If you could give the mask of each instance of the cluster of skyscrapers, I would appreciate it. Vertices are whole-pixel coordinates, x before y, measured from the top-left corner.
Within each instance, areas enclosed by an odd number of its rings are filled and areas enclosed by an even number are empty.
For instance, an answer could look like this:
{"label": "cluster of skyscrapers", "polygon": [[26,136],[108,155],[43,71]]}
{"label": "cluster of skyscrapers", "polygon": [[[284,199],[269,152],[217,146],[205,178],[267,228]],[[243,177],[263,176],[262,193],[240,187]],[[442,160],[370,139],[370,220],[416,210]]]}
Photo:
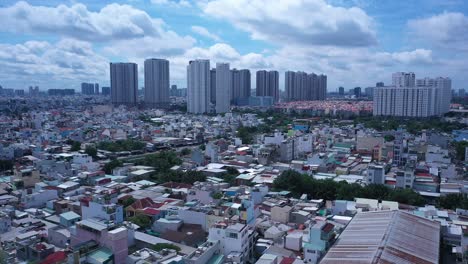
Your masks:
{"label": "cluster of skyscrapers", "polygon": [[[279,86],[279,72],[262,70],[256,72],[256,94],[256,98],[251,97],[251,72],[247,69],[231,69],[229,63],[217,63],[215,68],[211,68],[209,60],[198,59],[190,61],[187,67],[187,108],[189,113],[225,113],[230,111],[231,105],[244,105],[258,101],[262,104],[278,102],[280,97]],[[147,59],[144,64],[144,102],[147,107],[167,107],[170,101],[169,96],[177,91],[177,88],[170,90],[169,77],[169,61],[162,59]],[[111,100],[114,105],[124,105],[131,106],[137,104],[138,78],[138,66],[134,63],[110,63],[111,93]],[[308,74],[301,72],[287,72],[285,80],[286,84],[287,99],[291,101],[298,100],[324,100],[326,96],[327,79],[325,75]]]}
{"label": "cluster of skyscrapers", "polygon": [[[246,69],[230,69],[229,63],[217,63],[215,68],[210,69],[210,60],[194,60],[189,62],[187,69],[187,108],[189,113],[209,113],[213,112],[220,113],[230,112],[230,105],[244,105],[251,97],[251,77],[250,70]],[[277,71],[257,71],[257,82],[256,93],[257,97],[271,97],[271,101],[277,101],[279,97],[279,89],[278,82],[279,76]]]}
{"label": "cluster of skyscrapers", "polygon": [[287,71],[285,74],[285,83],[286,99],[289,101],[301,101],[322,100],[326,100],[327,86],[327,75],[317,75],[313,73],[309,74],[305,72],[298,71],[298,72]]}
{"label": "cluster of skyscrapers", "polygon": [[92,84],[94,83],[81,83],[81,93],[84,95],[95,95],[99,94],[99,85],[98,83]]}
{"label": "cluster of skyscrapers", "polygon": [[[164,59],[147,59],[144,63],[144,81],[145,85],[144,94],[144,104],[148,107],[166,107],[170,104],[169,95],[169,61]],[[138,65],[135,63],[110,63],[111,95],[111,100],[114,105],[122,105],[133,106],[137,104],[138,80]]]}
{"label": "cluster of skyscrapers", "polygon": [[376,116],[391,116],[414,117],[425,117],[441,115],[447,113],[450,107],[451,93],[451,79],[442,77],[432,78],[416,79],[414,73],[397,72],[392,75],[392,86],[382,86],[374,87],[373,105],[373,114]]}

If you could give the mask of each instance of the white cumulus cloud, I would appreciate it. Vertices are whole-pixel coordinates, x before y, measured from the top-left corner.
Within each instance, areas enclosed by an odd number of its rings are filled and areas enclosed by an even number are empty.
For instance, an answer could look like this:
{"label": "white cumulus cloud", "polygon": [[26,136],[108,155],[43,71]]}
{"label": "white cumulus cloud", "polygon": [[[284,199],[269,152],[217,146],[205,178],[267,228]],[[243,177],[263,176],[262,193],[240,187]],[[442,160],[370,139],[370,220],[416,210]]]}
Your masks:
{"label": "white cumulus cloud", "polygon": [[373,19],[365,13],[362,9],[354,7],[350,8],[336,7],[328,4],[323,0],[279,0],[274,2],[267,0],[214,0],[200,5],[205,13],[213,17],[230,22],[239,29],[250,33],[252,39],[271,41],[285,45],[324,45],[350,47],[374,46],[377,42]]}

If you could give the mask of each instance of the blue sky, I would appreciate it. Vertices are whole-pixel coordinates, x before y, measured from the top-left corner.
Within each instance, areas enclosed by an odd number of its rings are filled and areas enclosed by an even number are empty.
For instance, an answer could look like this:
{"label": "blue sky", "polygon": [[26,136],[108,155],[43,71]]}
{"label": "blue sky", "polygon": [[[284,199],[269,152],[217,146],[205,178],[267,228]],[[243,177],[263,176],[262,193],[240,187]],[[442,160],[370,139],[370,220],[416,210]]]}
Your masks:
{"label": "blue sky", "polygon": [[218,62],[229,62],[231,67],[251,69],[255,85],[255,70],[272,69],[280,70],[280,87],[286,70],[298,70],[328,75],[328,90],[332,91],[343,85],[347,90],[356,86],[366,87],[374,85],[378,81],[390,82],[391,73],[397,71],[414,71],[417,77],[452,77],[454,89],[467,88],[468,54],[468,2],[461,0],[415,0],[409,1],[387,0],[303,0],[270,1],[266,0],[207,0],[195,1],[187,0],[57,1],[53,0],[13,1],[0,1],[0,70],[0,86],[25,90],[30,85],[39,85],[41,89],[56,88],[78,88],[81,82],[99,82],[103,86],[109,83],[109,61],[128,61],[139,63],[140,81],[142,85],[143,60],[147,58],[166,58],[170,60],[171,82],[185,88],[186,66],[189,60],[199,58],[210,59],[213,66]]}

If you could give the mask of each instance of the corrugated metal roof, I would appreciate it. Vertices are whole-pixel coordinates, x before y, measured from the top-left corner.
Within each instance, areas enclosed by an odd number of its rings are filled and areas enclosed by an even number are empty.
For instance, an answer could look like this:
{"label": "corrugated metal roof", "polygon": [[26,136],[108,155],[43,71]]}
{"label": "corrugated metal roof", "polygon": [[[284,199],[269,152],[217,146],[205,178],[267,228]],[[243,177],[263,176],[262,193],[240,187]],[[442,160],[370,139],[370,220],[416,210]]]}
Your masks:
{"label": "corrugated metal roof", "polygon": [[336,243],[328,252],[320,263],[324,264],[361,263],[383,264],[384,263],[411,263],[422,264],[439,263],[440,226],[438,222],[419,217],[402,211],[381,211],[377,212],[369,212],[357,214],[343,232]]}

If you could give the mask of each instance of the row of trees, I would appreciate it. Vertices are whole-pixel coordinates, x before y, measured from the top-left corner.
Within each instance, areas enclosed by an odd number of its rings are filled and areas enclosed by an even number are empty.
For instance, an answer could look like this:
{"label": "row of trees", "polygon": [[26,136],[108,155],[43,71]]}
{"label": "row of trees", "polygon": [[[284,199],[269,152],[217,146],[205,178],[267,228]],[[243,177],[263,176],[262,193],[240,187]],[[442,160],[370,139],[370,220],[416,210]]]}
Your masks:
{"label": "row of trees", "polygon": [[417,193],[409,189],[398,189],[394,190],[389,188],[384,185],[373,184],[365,186],[362,186],[358,184],[349,184],[344,181],[340,182],[336,182],[332,180],[317,180],[306,174],[302,174],[295,171],[289,170],[282,173],[274,182],[274,188],[278,190],[286,190],[291,191],[293,195],[297,197],[303,194],[307,194],[310,198],[321,198],[327,200],[352,200],[357,197],[360,198],[368,198],[373,199],[394,201],[405,204],[420,206],[424,205],[425,201],[423,197]]}
{"label": "row of trees", "polygon": [[448,194],[448,195],[440,197],[439,202],[439,206],[446,209],[450,209],[454,210],[458,208],[464,209],[468,209],[468,195],[466,194]]}
{"label": "row of trees", "polygon": [[403,123],[407,131],[413,134],[421,133],[421,130],[430,129],[434,129],[443,132],[449,133],[455,130],[465,128],[464,124],[457,122],[447,122],[440,118],[436,117],[424,119],[420,119],[416,122],[413,120],[407,118],[389,117],[381,118],[383,117],[357,117],[354,121],[355,124],[362,124],[368,128],[373,128],[379,131],[397,130]]}
{"label": "row of trees", "polygon": [[137,140],[131,139],[126,139],[128,140],[107,141],[102,141],[98,143],[97,148],[103,150],[109,151],[112,152],[129,151],[138,150],[142,150],[145,148],[146,144],[143,142]]}

